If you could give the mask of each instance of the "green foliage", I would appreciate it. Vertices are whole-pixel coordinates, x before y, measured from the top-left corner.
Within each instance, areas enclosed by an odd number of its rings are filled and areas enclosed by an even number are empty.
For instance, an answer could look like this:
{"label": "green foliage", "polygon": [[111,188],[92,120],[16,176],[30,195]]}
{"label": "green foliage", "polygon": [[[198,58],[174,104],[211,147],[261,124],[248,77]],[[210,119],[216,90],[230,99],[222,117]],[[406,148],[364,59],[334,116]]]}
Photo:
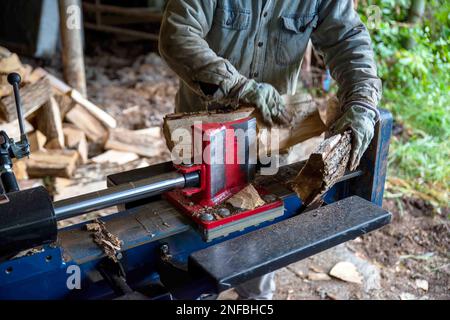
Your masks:
{"label": "green foliage", "polygon": [[[371,17],[367,17],[365,13],[373,13],[373,8],[369,11],[370,6],[377,6],[381,13],[381,20],[371,32],[375,52],[380,76],[383,80],[384,88],[382,107],[389,109],[394,115],[396,122],[401,124],[411,133],[394,139],[390,160],[390,173],[417,183],[418,187],[442,185],[444,192],[448,192],[448,181],[450,181],[450,171],[448,163],[450,156],[450,102],[450,0],[430,0],[426,2],[426,11],[421,24],[414,26],[406,23],[411,0],[368,0],[362,2],[359,8],[363,21],[370,22]],[[409,39],[413,40],[414,46],[408,50],[404,47]]]}

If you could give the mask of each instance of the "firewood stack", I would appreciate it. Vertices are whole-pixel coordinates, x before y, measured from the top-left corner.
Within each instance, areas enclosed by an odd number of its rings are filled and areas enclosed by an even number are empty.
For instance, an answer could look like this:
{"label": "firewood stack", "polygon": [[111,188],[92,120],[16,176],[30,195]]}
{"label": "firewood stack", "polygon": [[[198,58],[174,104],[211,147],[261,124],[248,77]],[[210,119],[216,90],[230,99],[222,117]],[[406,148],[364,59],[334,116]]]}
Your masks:
{"label": "firewood stack", "polygon": [[0,130],[6,131],[10,137],[16,140],[20,137],[14,98],[12,88],[7,81],[7,75],[12,72],[16,72],[21,75],[22,81],[20,90],[23,112],[25,119],[25,125],[32,151],[30,158],[16,162],[14,168],[18,179],[53,177],[71,178],[78,165],[91,162],[98,163],[111,162],[120,165],[137,159],[141,157],[151,157],[157,155],[162,150],[158,146],[164,143],[159,127],[133,131],[117,127],[116,120],[100,108],[65,83],[41,68],[33,69],[30,65],[22,64],[18,56],[4,48],[0,47]]}

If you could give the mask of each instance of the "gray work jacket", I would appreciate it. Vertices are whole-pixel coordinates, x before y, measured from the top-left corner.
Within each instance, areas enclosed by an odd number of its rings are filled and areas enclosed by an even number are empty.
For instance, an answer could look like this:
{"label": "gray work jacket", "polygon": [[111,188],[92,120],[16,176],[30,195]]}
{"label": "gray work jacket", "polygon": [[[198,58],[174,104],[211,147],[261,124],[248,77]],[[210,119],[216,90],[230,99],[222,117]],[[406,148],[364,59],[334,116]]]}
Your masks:
{"label": "gray work jacket", "polygon": [[[322,53],[326,63],[339,86],[338,96],[341,106],[360,101],[376,108],[381,95],[381,82],[377,75],[369,33],[353,7],[353,0],[221,0],[169,0],[164,15],[160,35],[159,47],[161,55],[182,80],[176,101],[176,110],[182,112],[205,110],[208,103],[221,101],[226,98],[242,76],[271,84],[282,94],[294,92],[299,74],[301,62],[310,38],[315,48]],[[206,95],[201,89],[199,83],[215,84],[218,89],[212,96]]]}

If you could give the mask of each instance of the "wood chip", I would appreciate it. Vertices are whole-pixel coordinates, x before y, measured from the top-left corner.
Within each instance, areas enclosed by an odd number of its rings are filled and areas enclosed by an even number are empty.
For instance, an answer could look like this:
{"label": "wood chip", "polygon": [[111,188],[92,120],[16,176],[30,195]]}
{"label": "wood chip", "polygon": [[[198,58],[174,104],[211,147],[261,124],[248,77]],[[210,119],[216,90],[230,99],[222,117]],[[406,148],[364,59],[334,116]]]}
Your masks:
{"label": "wood chip", "polygon": [[231,197],[231,198],[226,201],[230,204],[234,207],[246,210],[252,210],[265,204],[264,200],[261,197],[257,191],[252,184],[250,184],[239,192]]}
{"label": "wood chip", "polygon": [[416,279],[415,283],[418,288],[424,290],[424,291],[428,291],[429,289],[429,284],[427,280],[421,279]]}
{"label": "wood chip", "polygon": [[111,233],[107,230],[104,222],[97,219],[92,222],[93,223],[86,224],[86,229],[89,231],[94,232],[93,237],[95,243],[100,246],[107,256],[115,262],[118,262],[117,254],[121,251],[122,241],[116,236]]}
{"label": "wood chip", "polygon": [[339,262],[330,270],[329,275],[344,281],[358,284],[362,284],[362,277],[353,263],[345,261],[341,261],[343,262]]}
{"label": "wood chip", "polygon": [[328,281],[332,278],[325,273],[309,272],[308,275],[308,279],[312,281]]}

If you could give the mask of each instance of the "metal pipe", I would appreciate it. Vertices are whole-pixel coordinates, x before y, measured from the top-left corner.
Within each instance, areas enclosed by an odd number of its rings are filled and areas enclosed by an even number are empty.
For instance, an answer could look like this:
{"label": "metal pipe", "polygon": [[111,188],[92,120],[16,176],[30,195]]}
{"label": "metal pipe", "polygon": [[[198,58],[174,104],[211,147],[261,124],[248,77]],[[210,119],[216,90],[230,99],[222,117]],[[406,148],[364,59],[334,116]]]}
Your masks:
{"label": "metal pipe", "polygon": [[58,201],[54,203],[54,209],[57,222],[58,221],[66,219],[90,212],[133,201],[157,195],[176,188],[181,188],[198,184],[200,177],[198,171],[184,175],[178,172],[169,172],[152,177],[112,187],[102,190],[63,200]]}

